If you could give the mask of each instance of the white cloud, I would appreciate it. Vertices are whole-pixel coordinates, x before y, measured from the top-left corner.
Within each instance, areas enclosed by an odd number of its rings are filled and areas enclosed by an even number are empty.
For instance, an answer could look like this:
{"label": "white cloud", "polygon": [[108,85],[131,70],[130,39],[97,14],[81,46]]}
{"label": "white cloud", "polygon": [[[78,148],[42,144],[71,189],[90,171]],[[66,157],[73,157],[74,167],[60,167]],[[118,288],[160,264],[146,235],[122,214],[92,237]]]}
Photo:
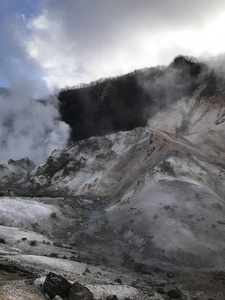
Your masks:
{"label": "white cloud", "polygon": [[[189,1],[187,6],[176,1],[167,1],[161,0],[161,5],[153,1],[144,1],[138,2],[134,1],[110,2],[97,1],[93,2],[87,1],[82,2],[68,0],[64,2],[50,0],[42,14],[35,18],[31,19],[27,25],[30,33],[26,40],[26,53],[33,58],[44,71],[44,79],[50,90],[56,87],[72,86],[78,83],[91,81],[102,77],[113,76],[147,66],[169,63],[175,55],[182,54],[200,56],[207,53],[215,55],[224,51],[224,39],[221,33],[224,26],[225,16],[219,6],[206,1],[203,7],[203,1],[196,3]],[[220,6],[225,7],[220,0]]]}

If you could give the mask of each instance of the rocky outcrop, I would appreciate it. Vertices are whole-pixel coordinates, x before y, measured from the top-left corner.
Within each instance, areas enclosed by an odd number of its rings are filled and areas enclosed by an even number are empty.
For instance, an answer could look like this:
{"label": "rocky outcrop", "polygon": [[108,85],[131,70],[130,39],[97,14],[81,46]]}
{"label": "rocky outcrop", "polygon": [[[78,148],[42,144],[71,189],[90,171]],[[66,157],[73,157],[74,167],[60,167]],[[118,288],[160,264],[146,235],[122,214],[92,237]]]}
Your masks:
{"label": "rocky outcrop", "polygon": [[16,184],[20,184],[27,181],[29,177],[29,173],[35,168],[35,164],[28,158],[26,157],[19,160],[14,160],[10,159],[7,163],[4,162],[0,162],[0,188],[2,188],[2,193],[3,193],[7,190],[7,186],[10,190],[13,188],[9,187]]}
{"label": "rocky outcrop", "polygon": [[[55,299],[54,296],[59,296],[63,299],[74,300],[95,300],[93,296],[93,295],[88,288],[81,284],[77,282],[71,284],[68,280],[61,276],[57,274],[50,272],[47,276],[44,282],[43,288],[43,292],[45,296],[46,297],[50,296],[50,297]],[[47,294],[49,296],[46,296],[46,292]]]}
{"label": "rocky outcrop", "polygon": [[72,286],[73,285],[69,282],[63,277],[54,273],[50,272],[47,276],[45,280],[43,288],[44,292],[45,293],[46,293],[52,298],[56,296],[57,295],[63,298],[68,296],[69,291]]}

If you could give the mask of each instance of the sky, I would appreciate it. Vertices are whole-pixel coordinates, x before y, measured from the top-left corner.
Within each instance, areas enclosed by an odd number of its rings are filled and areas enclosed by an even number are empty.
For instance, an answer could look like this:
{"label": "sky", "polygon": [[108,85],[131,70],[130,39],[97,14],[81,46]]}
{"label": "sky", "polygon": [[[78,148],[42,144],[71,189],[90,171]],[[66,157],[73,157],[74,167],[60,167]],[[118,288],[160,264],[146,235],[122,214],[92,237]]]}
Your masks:
{"label": "sky", "polygon": [[139,68],[169,64],[175,56],[181,54],[204,58],[210,56],[214,56],[225,53],[225,0],[219,0],[66,0],[1,0],[0,21],[0,86],[10,87],[17,85],[30,87],[30,93],[37,98],[47,93],[52,93],[58,89],[96,80],[100,78],[121,75]]}

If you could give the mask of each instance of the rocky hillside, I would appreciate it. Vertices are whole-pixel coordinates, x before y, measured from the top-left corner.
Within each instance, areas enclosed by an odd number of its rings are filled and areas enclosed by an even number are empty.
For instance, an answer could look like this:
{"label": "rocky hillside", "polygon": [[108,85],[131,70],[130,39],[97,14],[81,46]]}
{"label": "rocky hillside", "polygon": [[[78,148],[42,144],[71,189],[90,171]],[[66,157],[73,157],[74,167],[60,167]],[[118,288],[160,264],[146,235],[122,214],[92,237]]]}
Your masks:
{"label": "rocky hillside", "polygon": [[[45,164],[37,167],[29,175],[29,180],[15,192],[22,196],[43,196],[59,197],[63,196],[74,200],[71,210],[77,220],[73,219],[72,223],[77,225],[70,229],[70,234],[63,236],[63,229],[60,237],[63,241],[71,244],[83,242],[88,247],[99,249],[117,255],[128,253],[137,261],[150,264],[155,263],[166,266],[218,268],[225,263],[223,250],[225,246],[223,237],[225,229],[225,204],[224,200],[225,190],[225,148],[224,144],[225,96],[221,93],[206,97],[208,85],[204,84],[199,86],[191,98],[184,97],[169,107],[162,110],[150,118],[146,127],[99,137],[93,137],[77,142],[67,149],[54,151]],[[77,198],[85,207],[85,219],[76,210]]]}
{"label": "rocky hillside", "polygon": [[[73,281],[79,281],[90,288],[96,299],[173,299],[173,291],[179,299],[212,299],[219,300],[225,297],[224,285],[225,279],[224,272],[189,274],[175,272],[175,270],[188,271],[218,271],[225,267],[224,242],[225,226],[225,148],[224,142],[225,122],[225,92],[221,79],[216,78],[205,66],[178,58],[166,70],[148,71],[157,95],[166,101],[150,111],[147,99],[142,98],[141,115],[141,122],[137,128],[132,116],[138,106],[131,106],[125,113],[126,126],[120,129],[133,129],[111,133],[107,126],[100,133],[99,128],[104,128],[102,121],[109,108],[106,99],[113,99],[111,87],[99,97],[104,100],[95,107],[99,113],[93,116],[92,122],[98,115],[101,126],[91,132],[85,131],[69,148],[62,150],[55,150],[45,163],[37,167],[27,158],[16,161],[10,160],[0,165],[1,196],[0,201],[0,290],[5,299],[29,299],[44,299],[40,286],[49,272],[56,272]],[[29,276],[25,283],[38,276],[43,276],[29,286],[20,282],[13,285],[6,281],[12,276],[5,271],[13,271],[13,277]],[[176,82],[178,87],[172,92],[165,94],[166,89],[160,92],[158,83],[167,77],[167,87]],[[98,87],[110,86],[106,81],[88,87],[91,96]],[[75,122],[71,139],[78,128],[82,128],[82,123]],[[185,93],[181,93],[186,78],[190,79]],[[127,128],[127,120],[131,111],[132,126]],[[176,70],[174,77],[170,77],[172,71]],[[64,103],[64,109],[69,108],[68,103]],[[117,78],[113,84],[118,85]]]}
{"label": "rocky hillside", "polygon": [[100,136],[114,132],[131,130],[137,127],[146,126],[149,118],[162,109],[169,106],[181,98],[186,97],[190,98],[198,86],[203,83],[207,82],[211,88],[215,91],[220,80],[213,70],[206,65],[191,57],[179,56],[168,66],[163,66],[141,69],[125,75],[114,78],[107,78],[88,84],[62,90],[58,96],[61,105],[60,109],[62,120],[69,124],[71,128],[71,141],[73,142],[93,136]]}

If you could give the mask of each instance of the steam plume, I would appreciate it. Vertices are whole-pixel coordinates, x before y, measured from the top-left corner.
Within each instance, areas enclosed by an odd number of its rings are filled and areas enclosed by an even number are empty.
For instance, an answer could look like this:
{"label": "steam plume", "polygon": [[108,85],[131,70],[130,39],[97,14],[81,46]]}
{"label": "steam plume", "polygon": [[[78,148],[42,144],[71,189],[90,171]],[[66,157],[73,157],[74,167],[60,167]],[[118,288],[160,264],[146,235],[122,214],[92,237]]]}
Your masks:
{"label": "steam plume", "polygon": [[0,95],[0,105],[1,109],[0,118],[0,145],[1,149],[0,156],[0,160],[19,159],[26,156],[33,160],[35,164],[41,164],[50,155],[53,150],[65,147],[69,136],[69,126],[60,120],[58,109],[58,102],[57,98],[53,96],[49,97],[48,101],[43,102],[37,101],[27,95],[29,94],[26,85],[23,84],[19,87],[15,87],[11,90],[2,89]]}

